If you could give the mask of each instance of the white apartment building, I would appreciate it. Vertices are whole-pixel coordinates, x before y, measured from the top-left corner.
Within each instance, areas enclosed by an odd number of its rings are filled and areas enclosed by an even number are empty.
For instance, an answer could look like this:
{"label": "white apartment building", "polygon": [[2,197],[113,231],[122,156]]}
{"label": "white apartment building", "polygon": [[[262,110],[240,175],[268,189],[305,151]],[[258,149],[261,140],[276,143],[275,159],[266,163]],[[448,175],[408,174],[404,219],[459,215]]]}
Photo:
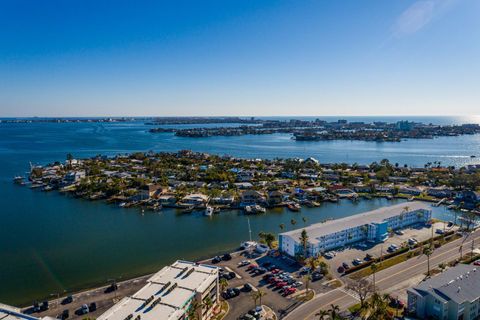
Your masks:
{"label": "white apartment building", "polygon": [[[332,220],[322,223],[314,224],[306,228],[309,239],[307,249],[309,256],[315,256],[327,251],[353,243],[361,241],[382,242],[388,238],[388,231],[400,229],[411,225],[427,223],[431,218],[431,211],[428,205],[417,201],[386,207],[340,219]],[[303,252],[303,247],[300,242],[300,236],[303,228],[279,234],[279,250],[291,256]]]}
{"label": "white apartment building", "polygon": [[[200,306],[196,311],[197,319],[201,320],[210,319],[219,301],[218,270],[217,267],[184,261],[177,261],[171,265],[163,268],[149,279],[146,285],[132,296],[126,297],[119,302],[99,317],[98,320],[178,320],[189,319],[188,315],[191,308],[195,305]],[[210,300],[211,307],[207,307],[207,300]]]}

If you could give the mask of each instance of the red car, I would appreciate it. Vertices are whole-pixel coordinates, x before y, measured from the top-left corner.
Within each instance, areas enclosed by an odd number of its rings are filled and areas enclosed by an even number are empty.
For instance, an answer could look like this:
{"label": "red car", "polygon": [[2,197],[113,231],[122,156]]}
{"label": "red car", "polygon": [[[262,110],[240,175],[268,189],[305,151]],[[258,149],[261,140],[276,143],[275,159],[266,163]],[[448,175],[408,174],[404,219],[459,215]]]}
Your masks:
{"label": "red car", "polygon": [[480,260],[478,260],[473,263],[475,266],[480,266]]}
{"label": "red car", "polygon": [[247,268],[246,270],[249,271],[259,266],[255,264],[250,264]]}
{"label": "red car", "polygon": [[275,286],[277,287],[275,288],[280,288],[278,289],[282,288],[287,285],[287,282],[282,281],[278,281],[280,282],[277,282]]}
{"label": "red car", "polygon": [[271,284],[274,284],[279,281],[279,279],[275,277],[271,277],[273,278],[270,278],[268,282]]}
{"label": "red car", "polygon": [[272,275],[273,274],[276,274],[280,272],[280,270],[278,269],[275,269],[271,270]]}
{"label": "red car", "polygon": [[284,295],[286,296],[294,293],[298,290],[297,289],[293,287],[288,287],[290,288],[286,288],[284,291]]}

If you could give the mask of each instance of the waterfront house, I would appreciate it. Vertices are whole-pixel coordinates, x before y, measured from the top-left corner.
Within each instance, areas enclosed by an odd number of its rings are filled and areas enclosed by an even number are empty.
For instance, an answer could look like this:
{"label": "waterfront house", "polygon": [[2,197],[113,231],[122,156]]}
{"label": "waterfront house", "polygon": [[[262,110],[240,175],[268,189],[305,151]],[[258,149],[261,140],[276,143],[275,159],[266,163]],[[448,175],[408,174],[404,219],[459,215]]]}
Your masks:
{"label": "waterfront house", "polygon": [[288,198],[288,195],[283,192],[276,190],[268,192],[267,197],[267,201],[269,205],[274,206],[282,203],[285,199],[286,198]]}
{"label": "waterfront house", "polygon": [[[408,204],[408,208],[403,204],[377,209],[369,212],[354,215],[344,218],[311,225],[305,229],[309,237],[307,256],[316,256],[330,250],[338,248],[353,243],[361,241],[378,242],[384,242],[388,237],[388,229],[396,230],[404,228],[411,225],[427,223],[431,218],[431,211],[429,205],[416,201]],[[295,256],[302,253],[303,249],[299,239],[303,229],[297,229],[279,234],[279,250],[291,256]]]}
{"label": "waterfront house", "polygon": [[244,207],[250,205],[262,204],[266,202],[266,198],[263,193],[260,192],[255,190],[247,190],[243,192],[242,193],[240,197],[240,207]]}
{"label": "waterfront house", "polygon": [[85,170],[80,170],[76,171],[71,171],[66,174],[63,179],[63,181],[67,184],[74,184],[80,182],[80,180],[86,177],[86,173]]}
{"label": "waterfront house", "polygon": [[181,205],[188,206],[203,206],[207,204],[209,199],[210,198],[206,195],[200,193],[196,193],[194,194],[190,194],[182,198],[181,203]]}
{"label": "waterfront house", "polygon": [[163,189],[162,188],[160,185],[154,184],[149,184],[142,186],[139,191],[139,195],[141,199],[149,199],[154,198],[161,194]]}
{"label": "waterfront house", "polygon": [[162,194],[158,196],[158,200],[162,205],[167,206],[174,206],[176,203],[176,196],[173,194]]}
{"label": "waterfront house", "polygon": [[470,265],[458,264],[458,265],[422,282],[417,286],[407,289],[408,300],[407,307],[409,313],[420,319],[427,319],[456,320],[460,319],[465,320],[471,320],[480,318],[480,268],[476,266]]}
{"label": "waterfront house", "polygon": [[473,191],[469,190],[465,190],[465,191],[458,192],[455,198],[455,204],[460,205],[464,208],[469,209],[473,209],[477,207],[480,203],[480,193]]}
{"label": "waterfront house", "polygon": [[406,194],[414,196],[419,196],[422,192],[419,188],[415,187],[405,186],[401,186],[398,188],[398,192],[402,194]]}
{"label": "waterfront house", "polygon": [[453,191],[449,188],[445,186],[443,186],[441,187],[429,188],[427,191],[427,195],[438,198],[448,198],[452,197],[453,193]]}

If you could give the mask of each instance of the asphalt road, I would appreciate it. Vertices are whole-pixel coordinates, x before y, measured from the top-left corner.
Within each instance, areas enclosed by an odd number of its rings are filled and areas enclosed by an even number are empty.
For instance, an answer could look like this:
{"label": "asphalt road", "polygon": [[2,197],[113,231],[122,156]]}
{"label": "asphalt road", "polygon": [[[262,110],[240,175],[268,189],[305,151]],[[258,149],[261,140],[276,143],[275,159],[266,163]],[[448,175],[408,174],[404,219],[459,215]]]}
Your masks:
{"label": "asphalt road", "polygon": [[[421,255],[376,273],[376,285],[380,291],[390,293],[388,289],[397,285],[402,282],[407,281],[413,277],[427,272],[427,256]],[[331,304],[339,305],[342,310],[359,302],[353,295],[352,295],[339,288],[322,295],[319,295],[310,301],[301,305],[287,315],[284,319],[293,320],[298,320],[303,319],[308,320],[313,319],[316,312],[321,309],[328,309]],[[470,252],[471,244],[473,238],[475,244],[480,244],[480,228],[466,238],[462,238],[449,243],[435,250],[430,259],[430,264],[431,268],[435,268],[441,263],[447,263],[460,257],[460,245],[463,241],[463,254]]]}

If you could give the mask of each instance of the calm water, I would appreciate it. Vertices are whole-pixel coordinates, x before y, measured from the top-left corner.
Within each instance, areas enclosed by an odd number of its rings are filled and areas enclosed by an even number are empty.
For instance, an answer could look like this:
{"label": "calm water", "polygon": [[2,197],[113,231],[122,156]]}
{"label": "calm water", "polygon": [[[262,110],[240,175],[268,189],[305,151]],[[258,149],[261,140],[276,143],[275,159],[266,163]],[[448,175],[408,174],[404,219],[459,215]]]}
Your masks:
{"label": "calm water", "polygon": [[[237,247],[240,242],[248,238],[247,218],[236,212],[223,213],[210,219],[197,215],[179,215],[173,210],[142,215],[135,209],[121,209],[98,202],[91,202],[74,199],[54,193],[44,193],[11,184],[11,178],[28,170],[28,163],[43,164],[56,160],[63,160],[68,152],[77,157],[84,157],[100,154],[114,154],[135,151],[174,151],[185,149],[245,157],[302,157],[313,156],[324,162],[348,162],[368,163],[386,158],[402,164],[422,165],[427,162],[436,161],[459,166],[480,161],[469,157],[473,154],[480,155],[480,136],[470,136],[429,140],[413,140],[400,143],[340,142],[295,142],[287,135],[228,137],[193,139],[175,137],[171,134],[149,134],[143,123],[85,124],[0,124],[0,301],[13,304],[29,303],[34,299],[102,283],[113,278],[125,278],[154,271],[177,258],[196,259]],[[276,211],[257,217],[250,217],[253,234],[263,231],[279,232],[279,224],[283,223],[290,229],[290,219],[295,218],[298,222],[297,227],[303,224],[301,217],[306,216],[309,224],[326,219],[342,217],[387,205],[386,199],[354,203],[347,201],[337,204],[324,204],[321,208],[305,209],[300,213]],[[433,123],[455,123],[460,120],[453,118],[440,118]],[[449,214],[442,208],[435,208],[435,215],[440,218]]]}

